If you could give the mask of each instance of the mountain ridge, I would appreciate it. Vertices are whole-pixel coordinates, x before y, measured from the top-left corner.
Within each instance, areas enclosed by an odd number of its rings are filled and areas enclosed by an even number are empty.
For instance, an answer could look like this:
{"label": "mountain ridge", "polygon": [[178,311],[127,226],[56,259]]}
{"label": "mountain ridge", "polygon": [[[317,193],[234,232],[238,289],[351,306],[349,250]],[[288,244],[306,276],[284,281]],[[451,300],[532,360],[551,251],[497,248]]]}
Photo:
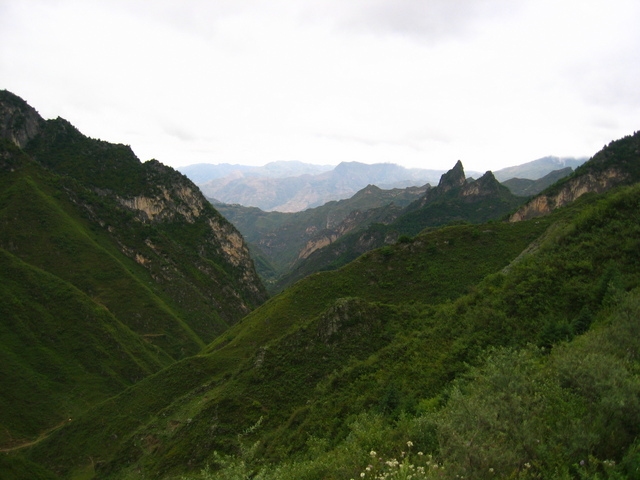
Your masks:
{"label": "mountain ridge", "polygon": [[[63,120],[47,120],[30,130],[11,107],[17,100],[0,91],[0,113],[11,111],[0,127],[0,225],[0,477],[56,480],[153,478],[159,480],[376,478],[414,475],[418,478],[507,478],[565,480],[636,478],[640,461],[640,269],[640,132],[612,142],[571,174],[530,200],[515,196],[489,171],[476,180],[467,178],[461,161],[402,210],[407,212],[389,225],[375,224],[356,235],[346,235],[308,256],[308,261],[354,237],[369,249],[352,261],[336,256],[330,270],[306,276],[267,301],[241,236],[184,176],[153,160],[140,165],[127,147],[88,139]],[[338,228],[353,220],[350,201],[315,211],[318,226]],[[370,185],[361,190],[353,202],[397,195]],[[545,197],[549,209],[508,222],[515,212],[530,212]]]}
{"label": "mountain ridge", "polygon": [[512,194],[508,188],[499,183],[490,171],[477,180],[467,180],[461,160],[457,161],[452,169],[443,174],[437,186],[426,190],[422,196],[409,204],[391,222],[372,224],[361,230],[349,233],[313,252],[307,257],[296,264],[291,272],[283,276],[277,283],[274,291],[279,291],[311,273],[339,268],[370,250],[401,241],[406,241],[426,228],[443,226],[449,223],[463,222],[480,223],[499,218],[524,201]]}
{"label": "mountain ridge", "polygon": [[569,176],[562,179],[529,201],[510,216],[509,220],[513,222],[545,215],[558,208],[571,203],[583,195],[589,193],[602,193],[616,186],[625,185],[636,182],[640,179],[640,170],[637,164],[637,158],[640,153],[640,132],[632,134],[612,142],[594,155],[589,161],[579,167]]}
{"label": "mountain ridge", "polygon": [[[44,120],[23,100],[7,91],[0,92],[0,188],[0,251],[4,267],[0,273],[0,295],[3,299],[3,333],[0,344],[4,359],[0,403],[5,406],[0,415],[0,445],[9,445],[37,437],[38,433],[69,418],[179,359],[197,353],[204,345],[267,298],[240,233],[217,212],[188,178],[156,161],[141,163],[127,146],[87,138],[64,119]],[[14,379],[12,386],[5,383],[8,378]],[[19,382],[14,374],[22,371]]]}
{"label": "mountain ridge", "polygon": [[[445,170],[406,168],[390,163],[368,165],[358,162],[343,162],[335,166],[306,164],[301,162],[270,162],[262,167],[222,164],[200,164],[179,168],[193,179],[207,196],[221,203],[258,207],[265,211],[275,211],[292,212],[318,206],[329,201],[347,198],[368,184],[375,184],[383,189],[399,188],[437,182]],[[585,162],[587,158],[559,157],[544,157],[539,159],[519,165],[498,170],[494,174],[500,182],[514,177],[536,180],[565,165],[575,167]],[[470,172],[470,176],[480,176],[482,172]]]}

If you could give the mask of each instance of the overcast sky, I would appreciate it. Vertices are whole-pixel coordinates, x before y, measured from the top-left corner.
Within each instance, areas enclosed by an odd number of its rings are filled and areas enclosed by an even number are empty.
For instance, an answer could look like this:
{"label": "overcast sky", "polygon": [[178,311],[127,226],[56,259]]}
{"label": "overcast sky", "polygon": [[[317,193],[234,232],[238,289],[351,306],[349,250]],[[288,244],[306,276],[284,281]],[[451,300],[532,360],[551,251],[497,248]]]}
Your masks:
{"label": "overcast sky", "polygon": [[277,160],[295,160],[333,165],[342,161],[391,162],[410,167],[448,169],[460,158],[467,170],[495,170],[548,155],[589,157],[610,141],[640,130],[640,0],[27,0],[0,0],[0,86],[22,97],[46,118],[64,117],[90,137],[130,145],[142,161],[154,158],[174,167],[203,162],[260,165]]}

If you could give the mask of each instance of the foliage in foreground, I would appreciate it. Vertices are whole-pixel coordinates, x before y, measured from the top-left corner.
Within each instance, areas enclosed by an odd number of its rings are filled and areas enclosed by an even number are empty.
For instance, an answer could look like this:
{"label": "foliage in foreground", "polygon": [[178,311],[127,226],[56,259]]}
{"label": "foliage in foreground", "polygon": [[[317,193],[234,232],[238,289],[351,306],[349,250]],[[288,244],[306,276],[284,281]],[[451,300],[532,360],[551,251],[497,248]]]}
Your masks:
{"label": "foliage in foreground", "polygon": [[240,454],[234,457],[217,454],[213,463],[199,474],[180,477],[184,480],[252,479],[256,480],[321,479],[455,479],[459,478],[478,479],[507,478],[520,479],[640,479],[640,376],[640,290],[620,297],[597,321],[593,330],[555,348],[550,352],[531,345],[521,349],[501,348],[488,352],[482,363],[454,382],[433,408],[418,415],[404,415],[392,421],[377,412],[362,413],[351,423],[349,435],[336,448],[328,448],[325,440],[309,438],[309,450],[304,456],[276,465],[260,465],[256,456],[257,446],[239,435]]}

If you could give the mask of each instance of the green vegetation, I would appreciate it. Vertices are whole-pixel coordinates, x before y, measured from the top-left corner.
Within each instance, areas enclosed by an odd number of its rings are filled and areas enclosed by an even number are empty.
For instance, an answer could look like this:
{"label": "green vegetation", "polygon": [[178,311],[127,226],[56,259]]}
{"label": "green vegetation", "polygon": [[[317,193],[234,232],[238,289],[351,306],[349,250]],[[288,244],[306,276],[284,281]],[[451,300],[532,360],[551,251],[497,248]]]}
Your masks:
{"label": "green vegetation", "polygon": [[[308,276],[236,321],[261,295],[260,287],[250,283],[251,266],[223,260],[233,241],[214,241],[210,221],[221,231],[230,226],[204,205],[205,222],[189,217],[183,190],[165,190],[173,205],[159,221],[122,206],[125,191],[104,193],[110,180],[82,179],[88,172],[75,174],[73,157],[60,156],[71,165],[63,174],[6,142],[0,152],[0,317],[0,418],[1,432],[0,474],[3,478],[84,479],[383,479],[620,479],[640,477],[640,183],[586,196],[548,216],[515,223],[471,223],[463,214],[489,215],[460,200],[479,186],[463,182],[461,163],[445,180],[442,190],[426,197],[437,218],[440,200],[455,209],[446,224],[400,235],[337,269]],[[178,178],[153,161],[142,166],[144,178]],[[496,211],[510,203],[500,189],[493,191]],[[630,162],[634,150],[612,143],[612,148]],[[386,225],[374,225],[371,231],[389,232]],[[492,174],[480,179],[495,186]],[[154,199],[154,186],[144,196]]]}
{"label": "green vegetation", "polygon": [[[226,236],[238,234],[184,176],[154,161],[141,164],[128,148],[86,138],[64,120],[44,121],[18,97],[0,91],[0,111],[11,116],[0,120],[0,132],[10,132],[11,137],[0,139],[0,355],[0,449],[12,449],[38,442],[88,409],[180,359],[198,353],[204,345],[265,299],[265,294],[245,251],[233,251]],[[126,206],[141,198],[158,217],[150,218],[146,211]],[[10,138],[27,144],[22,150]]]}
{"label": "green vegetation", "polygon": [[390,223],[400,214],[403,208],[416,199],[425,191],[425,187],[412,187],[404,189],[383,190],[370,184],[349,199],[329,202],[321,206],[294,213],[266,212],[254,207],[245,207],[238,205],[216,205],[220,212],[236,226],[251,245],[258,272],[268,286],[272,286],[298,262],[300,255],[310,241],[333,239],[351,231],[362,229],[372,223]]}
{"label": "green vegetation", "polygon": [[[564,374],[586,375],[589,370],[561,367],[562,362],[584,357],[585,347],[630,304],[638,305],[634,291],[640,283],[638,260],[640,187],[631,187],[603,197],[585,197],[575,205],[546,218],[512,224],[459,225],[430,231],[402,243],[372,252],[338,271],[314,275],[276,296],[214,341],[200,356],[188,358],[144,380],[51,435],[30,450],[29,459],[65,475],[88,468],[86,457],[93,458],[97,477],[125,478],[139,471],[156,479],[178,475],[191,465],[211,466],[203,478],[234,478],[232,472],[278,478],[356,478],[371,462],[369,454],[373,448],[384,461],[376,463],[379,474],[403,464],[435,468],[472,478],[489,478],[489,467],[498,476],[574,478],[582,466],[589,475],[608,467],[632,464],[635,429],[625,433],[636,407],[616,425],[609,414],[591,423],[583,418],[588,404]],[[612,382],[634,394],[636,363],[616,366],[617,359],[592,358],[605,370],[622,369]],[[474,418],[502,409],[506,409],[496,434],[487,418],[487,431],[478,431]],[[530,421],[531,431],[514,421],[533,409],[540,414]],[[467,436],[482,441],[476,453],[465,447]],[[508,427],[500,441],[514,447],[506,452],[493,436]],[[620,445],[609,451],[606,439],[619,434]],[[415,444],[410,457],[400,455],[409,440]],[[471,418],[464,415],[464,408],[479,409]],[[487,397],[490,388],[508,392]],[[547,443],[532,450],[541,436]],[[550,325],[558,326],[555,339]]]}

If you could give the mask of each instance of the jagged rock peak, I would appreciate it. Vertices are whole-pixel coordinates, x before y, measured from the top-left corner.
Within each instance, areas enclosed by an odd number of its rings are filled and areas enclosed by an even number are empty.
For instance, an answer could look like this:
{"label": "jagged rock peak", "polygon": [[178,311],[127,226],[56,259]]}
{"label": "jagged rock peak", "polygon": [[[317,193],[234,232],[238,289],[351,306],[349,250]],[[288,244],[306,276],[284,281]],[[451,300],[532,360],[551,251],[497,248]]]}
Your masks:
{"label": "jagged rock peak", "polygon": [[464,169],[461,161],[458,160],[454,167],[446,173],[442,175],[438,186],[441,194],[453,188],[459,187],[465,184],[466,179]]}
{"label": "jagged rock peak", "polygon": [[499,186],[500,184],[494,175],[492,171],[487,171],[486,173],[475,182],[484,187],[490,187]]}
{"label": "jagged rock peak", "polygon": [[34,137],[39,133],[44,121],[37,111],[29,105],[21,98],[14,94],[6,90],[0,90],[0,138],[6,138],[19,147],[22,148]]}
{"label": "jagged rock peak", "polygon": [[491,171],[487,171],[483,176],[476,180],[471,182],[467,182],[464,187],[462,192],[462,196],[475,196],[496,194],[501,189],[501,185],[497,180]]}

